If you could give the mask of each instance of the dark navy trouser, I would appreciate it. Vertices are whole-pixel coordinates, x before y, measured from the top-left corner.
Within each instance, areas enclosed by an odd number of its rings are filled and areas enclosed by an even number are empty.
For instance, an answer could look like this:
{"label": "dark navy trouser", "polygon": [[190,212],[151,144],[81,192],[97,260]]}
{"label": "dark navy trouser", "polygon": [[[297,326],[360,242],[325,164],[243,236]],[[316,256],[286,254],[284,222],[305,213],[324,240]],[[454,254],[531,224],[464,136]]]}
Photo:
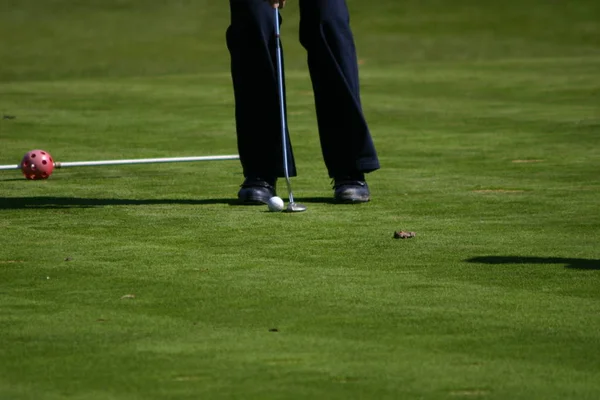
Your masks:
{"label": "dark navy trouser", "polygon": [[[367,124],[364,118],[360,101],[358,70],[354,40],[349,23],[349,15],[345,0],[299,0],[300,12],[300,42],[307,51],[308,65],[313,87],[319,134],[323,157],[330,177],[373,171],[379,168],[379,162]],[[231,23],[227,32],[227,43],[231,58],[231,69],[234,91],[238,149],[245,177],[283,177],[283,162],[276,66],[276,44],[273,8],[265,0],[230,0]],[[295,161],[289,145],[288,167],[291,177],[296,175]]]}

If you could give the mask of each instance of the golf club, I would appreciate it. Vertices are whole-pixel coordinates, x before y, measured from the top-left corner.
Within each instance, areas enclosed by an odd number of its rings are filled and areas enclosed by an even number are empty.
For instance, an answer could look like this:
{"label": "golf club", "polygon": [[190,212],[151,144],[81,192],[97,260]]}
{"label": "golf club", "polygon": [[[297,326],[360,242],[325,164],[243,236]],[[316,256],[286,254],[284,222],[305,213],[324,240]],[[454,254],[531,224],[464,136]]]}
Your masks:
{"label": "golf club", "polygon": [[286,126],[283,77],[282,56],[280,41],[280,32],[279,9],[274,7],[275,20],[276,46],[277,81],[279,92],[279,99],[282,141],[283,155],[283,160],[284,172],[287,186],[289,202],[285,212],[301,212],[307,210],[306,206],[295,202],[293,196],[291,184],[288,167],[288,162],[287,143]]}

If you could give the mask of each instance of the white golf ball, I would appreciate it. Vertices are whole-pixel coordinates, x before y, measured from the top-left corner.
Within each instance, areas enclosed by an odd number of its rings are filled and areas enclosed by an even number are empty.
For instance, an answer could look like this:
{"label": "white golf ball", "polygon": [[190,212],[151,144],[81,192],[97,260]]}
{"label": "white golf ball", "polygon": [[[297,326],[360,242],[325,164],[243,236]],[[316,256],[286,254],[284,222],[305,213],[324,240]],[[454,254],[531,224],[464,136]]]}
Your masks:
{"label": "white golf ball", "polygon": [[269,211],[274,212],[279,212],[283,210],[284,208],[284,204],[283,200],[279,197],[278,196],[274,196],[269,199],[267,204],[268,206]]}

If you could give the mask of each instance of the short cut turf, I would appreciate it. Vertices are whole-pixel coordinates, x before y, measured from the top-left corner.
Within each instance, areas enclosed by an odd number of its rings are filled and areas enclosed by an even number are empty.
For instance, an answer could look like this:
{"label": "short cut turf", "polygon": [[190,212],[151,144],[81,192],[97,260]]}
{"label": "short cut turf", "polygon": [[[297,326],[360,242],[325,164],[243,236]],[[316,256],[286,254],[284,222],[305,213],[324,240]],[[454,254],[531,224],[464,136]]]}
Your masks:
{"label": "short cut turf", "polygon": [[[0,171],[0,399],[8,399],[454,399],[600,399],[600,140],[600,41],[600,2],[589,0],[562,2],[527,0],[501,2],[421,0],[348,1],[360,59],[362,99],[383,168],[367,177],[374,201],[356,206],[331,204],[332,190],[320,155],[311,89],[303,51],[297,41],[298,2],[290,0],[283,13],[290,128],[300,175],[293,182],[295,197],[310,208],[302,214],[268,213],[266,207],[239,207],[234,201],[242,176],[238,161],[63,169],[44,181],[27,181],[16,171]],[[0,164],[16,164],[28,149],[46,149],[59,161],[236,154],[233,99],[224,33],[229,19],[225,1],[57,0],[0,0]],[[393,233],[402,230],[416,232],[414,239],[393,239]]]}

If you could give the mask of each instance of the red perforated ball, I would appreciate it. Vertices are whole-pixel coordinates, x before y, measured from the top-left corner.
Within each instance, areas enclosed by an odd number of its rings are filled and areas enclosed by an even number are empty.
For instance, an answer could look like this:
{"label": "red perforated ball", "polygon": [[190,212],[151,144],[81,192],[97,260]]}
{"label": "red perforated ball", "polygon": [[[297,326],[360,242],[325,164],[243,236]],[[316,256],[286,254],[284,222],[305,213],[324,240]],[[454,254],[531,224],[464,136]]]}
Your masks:
{"label": "red perforated ball", "polygon": [[39,149],[37,150],[32,150],[25,154],[21,162],[21,170],[25,177],[30,180],[34,180],[47,179],[52,174],[54,167],[54,162],[50,153]]}

